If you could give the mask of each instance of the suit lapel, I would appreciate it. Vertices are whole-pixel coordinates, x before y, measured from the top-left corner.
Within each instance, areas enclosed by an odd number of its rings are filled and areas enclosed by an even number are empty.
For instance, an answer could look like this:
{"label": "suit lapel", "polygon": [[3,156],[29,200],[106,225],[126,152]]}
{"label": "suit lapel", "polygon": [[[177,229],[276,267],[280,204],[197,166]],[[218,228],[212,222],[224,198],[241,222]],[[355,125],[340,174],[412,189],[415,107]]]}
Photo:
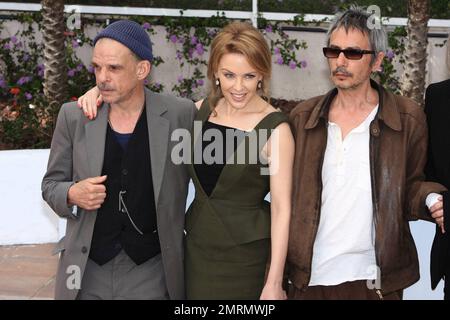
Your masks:
{"label": "suit lapel", "polygon": [[170,125],[169,120],[161,116],[167,111],[167,109],[159,95],[154,94],[149,90],[145,88],[146,102],[146,107],[148,126],[149,143],[151,162],[151,168],[154,192],[156,206],[158,205],[158,201],[167,158],[167,153]]}
{"label": "suit lapel", "polygon": [[[151,166],[155,199],[155,203],[158,204],[167,155],[167,151],[168,145],[170,124],[168,120],[162,116],[167,110],[161,98],[157,95],[146,89],[145,91],[146,99],[146,107],[148,126],[149,143],[151,162]],[[90,176],[100,176],[103,164],[104,152],[106,136],[106,130],[108,118],[109,105],[105,104],[100,108],[96,120],[85,123],[86,137],[86,146],[90,172]]]}
{"label": "suit lapel", "polygon": [[100,176],[101,174],[103,164],[106,135],[106,131],[108,118],[109,104],[105,104],[100,108],[96,119],[85,124],[87,157],[89,165],[91,177]]}

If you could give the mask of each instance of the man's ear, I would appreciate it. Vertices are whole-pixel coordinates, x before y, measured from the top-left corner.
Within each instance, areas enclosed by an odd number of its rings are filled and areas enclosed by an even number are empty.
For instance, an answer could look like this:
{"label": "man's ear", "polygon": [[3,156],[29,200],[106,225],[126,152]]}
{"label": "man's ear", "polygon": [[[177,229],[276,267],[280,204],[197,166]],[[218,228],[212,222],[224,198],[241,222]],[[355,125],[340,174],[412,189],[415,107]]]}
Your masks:
{"label": "man's ear", "polygon": [[374,61],[372,65],[372,72],[376,72],[381,71],[381,68],[385,54],[384,52],[378,52]]}
{"label": "man's ear", "polygon": [[137,76],[139,80],[143,80],[147,78],[151,71],[151,63],[147,60],[143,60],[138,62],[137,71]]}

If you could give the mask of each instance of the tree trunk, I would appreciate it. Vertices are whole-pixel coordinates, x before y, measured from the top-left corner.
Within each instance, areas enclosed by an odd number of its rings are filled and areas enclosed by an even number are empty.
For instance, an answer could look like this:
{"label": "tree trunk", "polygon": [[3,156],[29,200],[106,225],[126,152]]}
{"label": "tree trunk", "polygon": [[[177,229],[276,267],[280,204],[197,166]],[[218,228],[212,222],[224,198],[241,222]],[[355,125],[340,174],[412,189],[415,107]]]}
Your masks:
{"label": "tree trunk", "polygon": [[424,103],[425,79],[426,74],[427,52],[427,46],[428,42],[427,35],[428,28],[427,26],[430,15],[430,0],[408,0],[408,12],[407,35],[407,44],[405,52],[405,58],[406,62],[401,81],[401,90],[403,95],[411,98],[423,107]]}
{"label": "tree trunk", "polygon": [[67,98],[67,69],[66,62],[65,35],[64,0],[41,0],[42,7],[43,25],[42,29],[44,44],[44,63],[45,67],[44,78],[44,94],[47,100],[50,113],[53,119],[53,123],[56,124],[56,116],[59,109],[62,104]]}

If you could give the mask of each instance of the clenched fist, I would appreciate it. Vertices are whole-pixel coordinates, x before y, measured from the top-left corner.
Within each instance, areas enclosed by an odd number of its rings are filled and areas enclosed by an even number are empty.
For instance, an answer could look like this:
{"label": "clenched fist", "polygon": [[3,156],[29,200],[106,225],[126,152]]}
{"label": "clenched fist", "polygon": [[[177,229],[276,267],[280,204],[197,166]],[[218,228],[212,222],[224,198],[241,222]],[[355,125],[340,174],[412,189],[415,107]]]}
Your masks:
{"label": "clenched fist", "polygon": [[107,180],[107,175],[89,178],[78,182],[71,186],[68,191],[68,205],[76,205],[81,208],[87,210],[95,210],[100,208],[104,201],[106,197],[106,188],[103,183]]}
{"label": "clenched fist", "polygon": [[444,222],[444,215],[443,202],[442,197],[438,197],[438,202],[431,207],[430,210],[432,218],[434,218],[436,223],[438,224],[441,229],[441,233],[445,233]]}

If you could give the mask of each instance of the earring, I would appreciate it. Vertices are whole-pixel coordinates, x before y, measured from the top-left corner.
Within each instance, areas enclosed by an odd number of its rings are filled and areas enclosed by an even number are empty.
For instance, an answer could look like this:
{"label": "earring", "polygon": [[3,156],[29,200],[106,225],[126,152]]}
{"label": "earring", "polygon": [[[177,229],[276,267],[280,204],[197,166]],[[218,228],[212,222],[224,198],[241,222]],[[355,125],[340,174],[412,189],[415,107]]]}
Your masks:
{"label": "earring", "polygon": [[220,84],[220,83],[219,79],[216,79],[215,84],[217,86],[221,85]]}
{"label": "earring", "polygon": [[257,88],[260,89],[262,88],[262,81],[260,81],[262,80],[258,81]]}

